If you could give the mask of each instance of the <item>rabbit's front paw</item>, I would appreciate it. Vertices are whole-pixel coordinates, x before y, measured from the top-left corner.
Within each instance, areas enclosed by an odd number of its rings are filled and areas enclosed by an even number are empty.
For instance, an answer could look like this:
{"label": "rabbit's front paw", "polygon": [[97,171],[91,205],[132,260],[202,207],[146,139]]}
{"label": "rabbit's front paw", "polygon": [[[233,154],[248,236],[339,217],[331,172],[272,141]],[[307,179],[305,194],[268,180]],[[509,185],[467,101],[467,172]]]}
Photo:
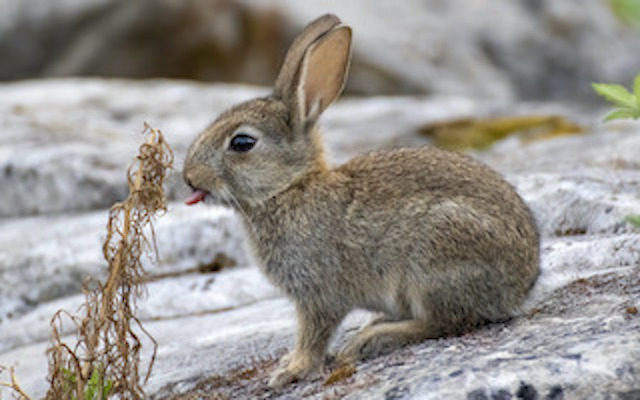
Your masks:
{"label": "rabbit's front paw", "polygon": [[269,386],[273,388],[280,388],[286,385],[300,380],[306,377],[316,369],[317,365],[311,361],[308,357],[296,354],[289,354],[283,358],[284,365],[276,370],[271,376],[269,382]]}
{"label": "rabbit's front paw", "polygon": [[287,367],[280,368],[273,373],[270,378],[269,382],[269,386],[273,388],[280,388],[290,383],[292,383],[301,378],[297,376],[295,371],[290,370],[287,365]]}

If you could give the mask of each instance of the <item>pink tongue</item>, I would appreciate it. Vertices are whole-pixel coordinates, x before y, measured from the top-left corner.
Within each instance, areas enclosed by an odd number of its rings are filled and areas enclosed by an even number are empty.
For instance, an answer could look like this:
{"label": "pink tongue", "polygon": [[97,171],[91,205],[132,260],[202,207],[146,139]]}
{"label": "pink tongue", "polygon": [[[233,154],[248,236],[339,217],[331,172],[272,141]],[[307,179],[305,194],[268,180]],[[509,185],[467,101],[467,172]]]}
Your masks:
{"label": "pink tongue", "polygon": [[193,205],[201,201],[206,197],[207,193],[207,192],[204,191],[196,188],[190,196],[185,199],[185,204],[189,205]]}

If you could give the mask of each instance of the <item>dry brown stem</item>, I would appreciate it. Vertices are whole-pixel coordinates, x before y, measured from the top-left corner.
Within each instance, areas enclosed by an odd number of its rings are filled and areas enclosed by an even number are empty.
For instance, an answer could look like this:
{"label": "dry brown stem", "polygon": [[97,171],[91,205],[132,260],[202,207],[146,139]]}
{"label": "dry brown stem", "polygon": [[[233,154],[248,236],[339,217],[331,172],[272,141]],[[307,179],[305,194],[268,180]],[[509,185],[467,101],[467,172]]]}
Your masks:
{"label": "dry brown stem", "polygon": [[[142,346],[141,334],[154,345],[153,354],[144,374],[144,382],[148,379],[155,357],[156,343],[135,316],[136,301],[143,293],[143,280],[145,272],[141,260],[142,255],[152,249],[156,251],[152,219],[159,212],[166,211],[163,183],[168,169],[172,167],[173,153],[160,132],[145,124],[146,143],[141,145],[137,158],[128,171],[129,195],[124,202],[115,204],[110,211],[103,251],[109,270],[108,279],[104,285],[93,282],[85,287],[86,301],[82,308],[84,314],[81,318],[62,311],[55,314],[51,322],[53,337],[49,351],[50,361],[48,400],[75,399],[84,400],[88,397],[102,399],[107,391],[110,396],[124,399],[139,399],[144,397],[140,373],[140,350]],[[61,339],[63,320],[69,321],[76,327],[76,340],[74,345],[65,344]]]}
{"label": "dry brown stem", "polygon": [[[15,374],[14,368],[9,368],[10,382],[0,382],[0,386],[7,387],[11,389],[17,395],[19,400],[31,400],[31,397],[26,394],[21,387],[19,383]],[[0,374],[4,373],[5,368],[0,366]],[[1,394],[0,397],[1,399]]]}

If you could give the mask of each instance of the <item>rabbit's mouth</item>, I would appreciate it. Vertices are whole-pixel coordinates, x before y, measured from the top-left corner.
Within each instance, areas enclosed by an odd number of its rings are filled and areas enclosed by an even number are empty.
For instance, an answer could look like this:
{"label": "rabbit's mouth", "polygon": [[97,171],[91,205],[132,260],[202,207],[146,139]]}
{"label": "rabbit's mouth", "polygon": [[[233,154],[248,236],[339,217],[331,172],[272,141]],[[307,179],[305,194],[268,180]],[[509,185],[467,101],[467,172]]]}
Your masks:
{"label": "rabbit's mouth", "polygon": [[185,204],[189,205],[193,205],[198,203],[204,200],[209,194],[209,192],[201,189],[194,189],[192,193],[185,200]]}

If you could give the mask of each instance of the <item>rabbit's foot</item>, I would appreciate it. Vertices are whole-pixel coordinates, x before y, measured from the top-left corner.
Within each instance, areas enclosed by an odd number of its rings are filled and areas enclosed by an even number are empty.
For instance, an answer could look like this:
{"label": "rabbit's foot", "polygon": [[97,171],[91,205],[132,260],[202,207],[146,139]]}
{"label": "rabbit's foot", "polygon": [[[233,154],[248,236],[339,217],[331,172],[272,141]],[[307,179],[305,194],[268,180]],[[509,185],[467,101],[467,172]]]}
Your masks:
{"label": "rabbit's foot", "polygon": [[273,388],[280,388],[286,385],[300,380],[306,377],[316,370],[319,364],[318,362],[314,362],[309,356],[296,353],[292,353],[283,357],[281,364],[283,365],[276,370],[271,376],[269,382],[269,386]]}
{"label": "rabbit's foot", "polygon": [[338,362],[342,364],[347,364],[384,354],[409,343],[420,341],[429,338],[434,338],[440,336],[425,321],[413,320],[406,320],[394,322],[378,322],[373,325],[368,325],[356,334],[339,353],[337,357]]}

